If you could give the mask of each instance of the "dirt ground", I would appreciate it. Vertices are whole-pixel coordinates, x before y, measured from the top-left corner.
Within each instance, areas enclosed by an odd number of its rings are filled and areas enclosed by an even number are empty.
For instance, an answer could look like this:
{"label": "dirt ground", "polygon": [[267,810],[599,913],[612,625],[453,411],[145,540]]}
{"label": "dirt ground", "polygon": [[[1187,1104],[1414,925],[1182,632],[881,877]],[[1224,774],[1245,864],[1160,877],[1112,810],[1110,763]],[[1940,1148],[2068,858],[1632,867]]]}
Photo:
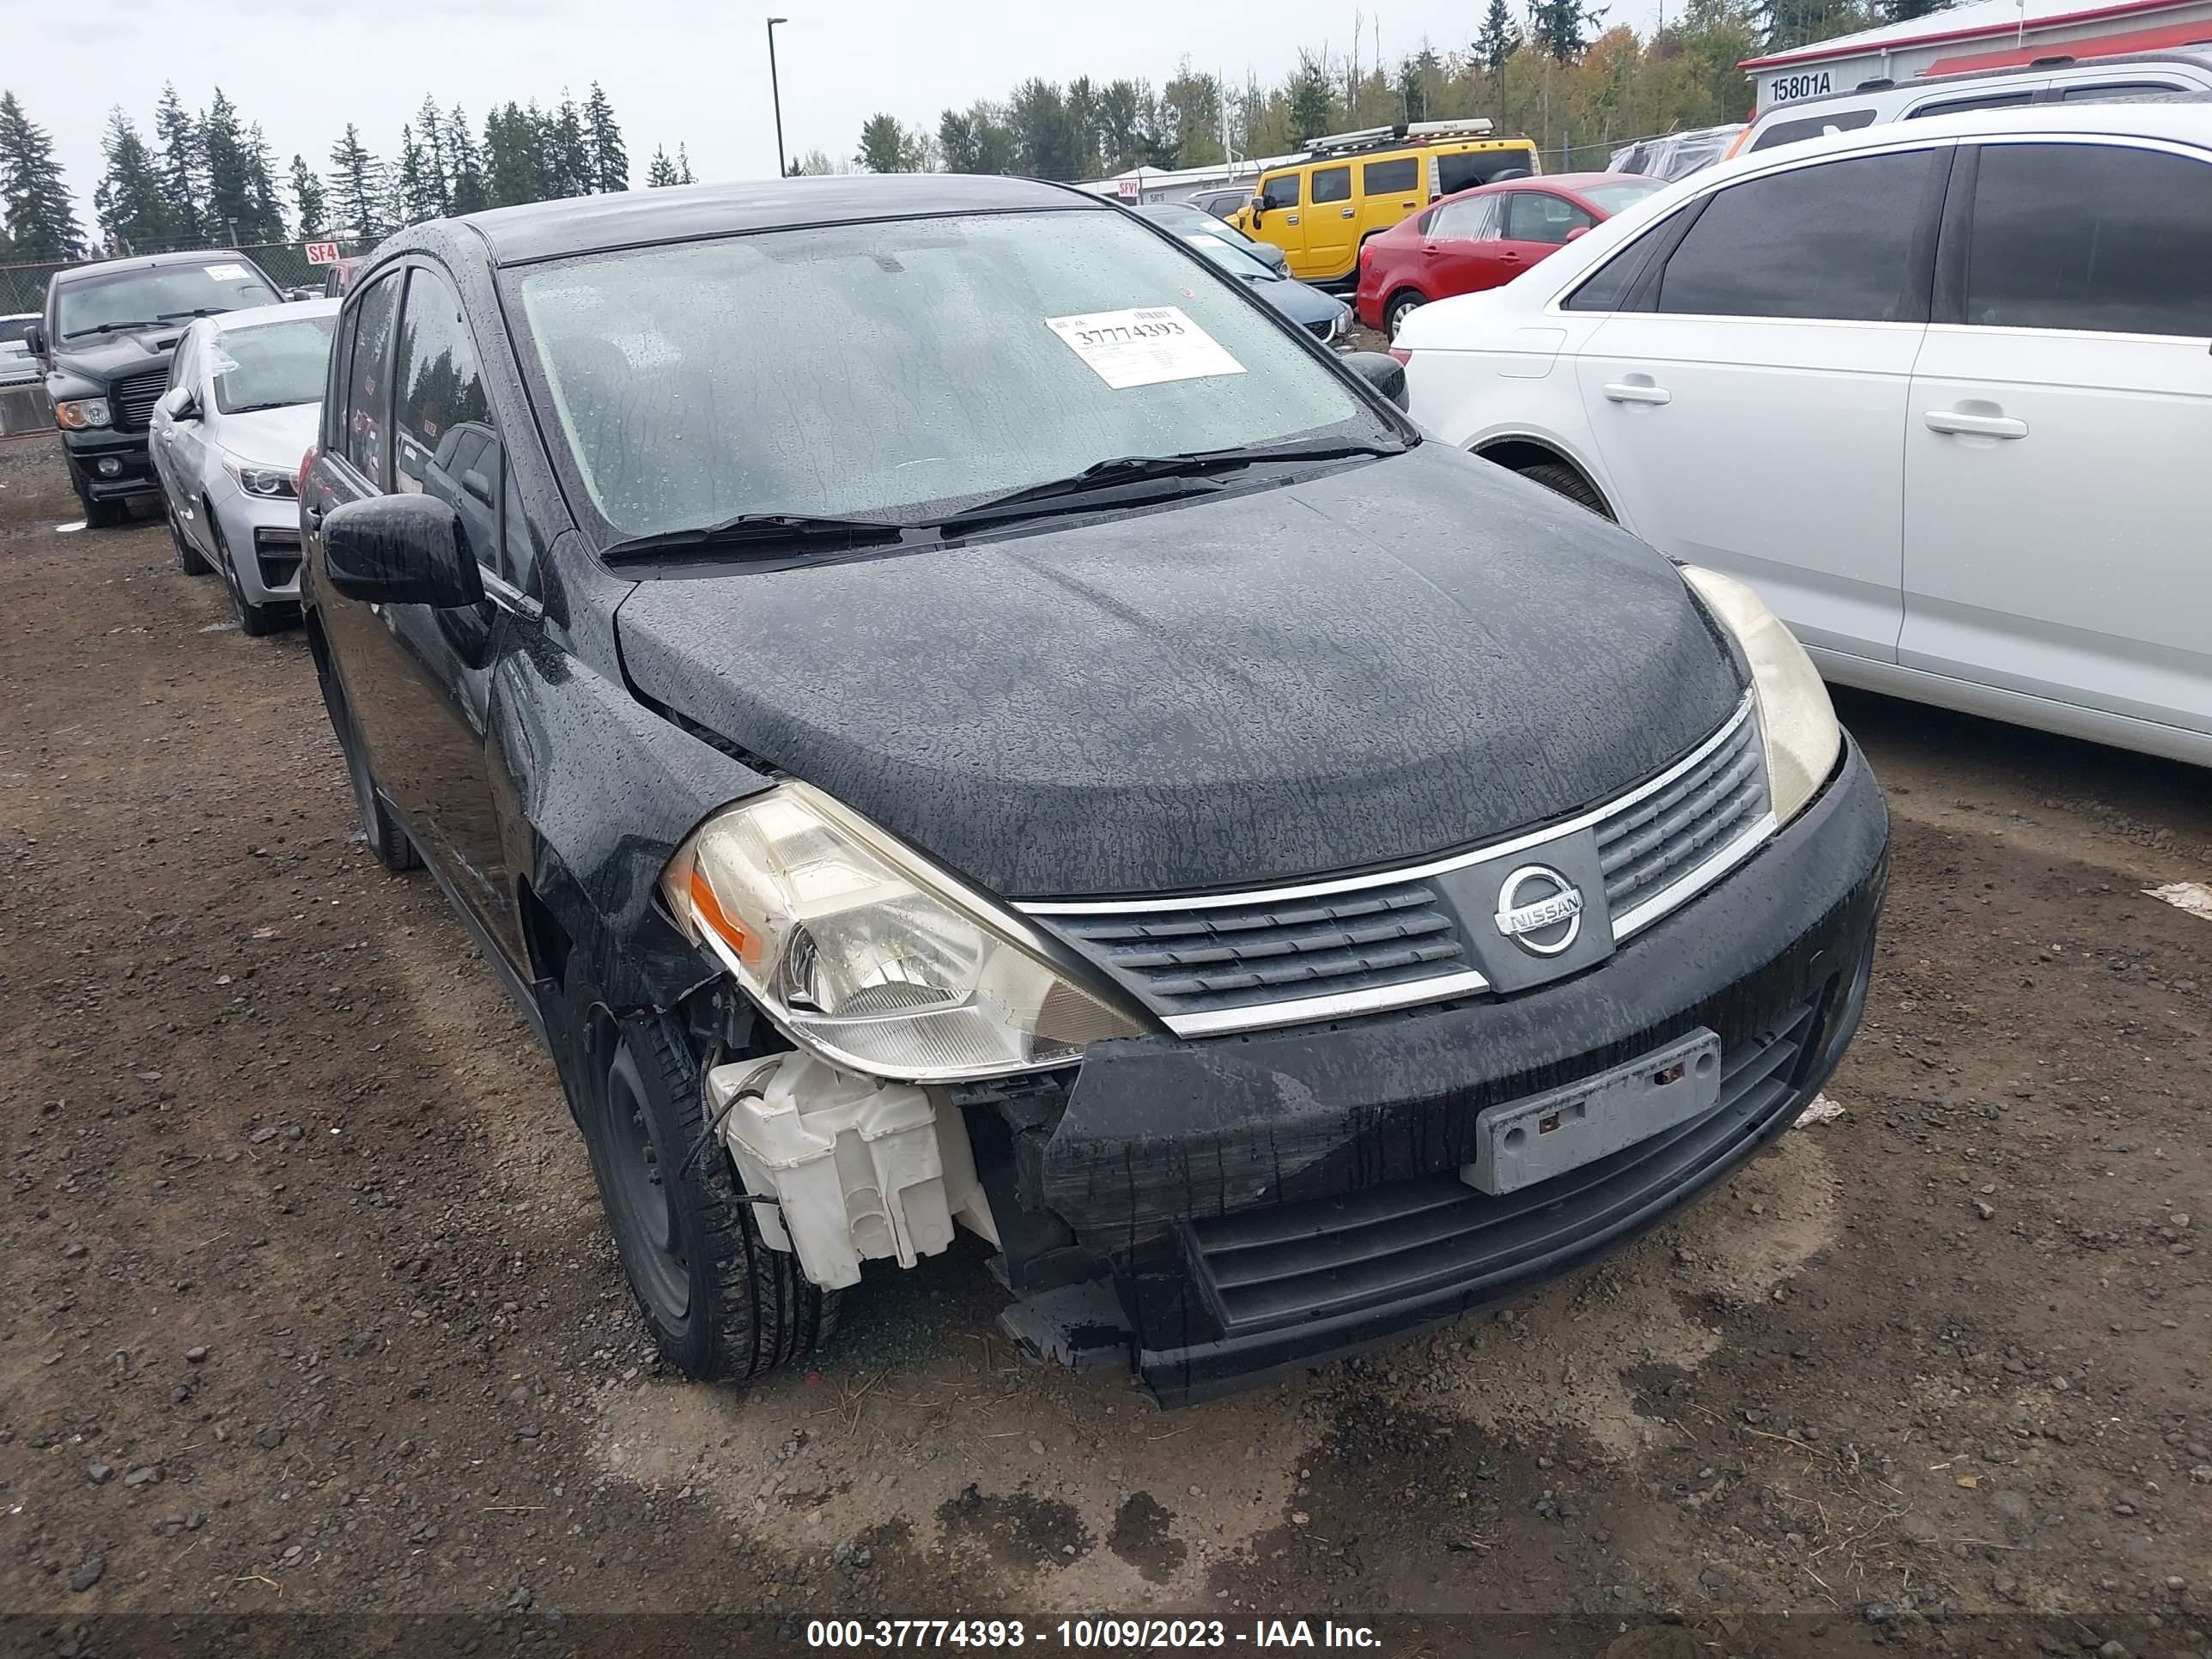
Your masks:
{"label": "dirt ground", "polygon": [[244,638],[216,580],[182,575],[159,522],[82,531],[56,455],[39,439],[0,443],[0,1651],[81,1655],[130,1649],[157,1614],[287,1615],[260,1632],[406,1630],[398,1615],[467,1615],[465,1629],[558,1652],[604,1614],[727,1614],[732,1651],[801,1650],[809,1619],[1161,1613],[1223,1618],[1242,1639],[1258,1617],[1397,1618],[1384,1651],[1643,1655],[1905,1650],[2195,1654],[2212,1649],[2212,1294],[2202,1241],[2212,1224],[2212,924],[2143,890],[2212,877],[2212,788],[2204,772],[1865,697],[1842,702],[1892,794],[1895,869],[1868,1024],[1828,1096],[1839,1105],[1634,1249],[1519,1307],[1227,1401],[1163,1415],[1116,1376],[1074,1376],[1026,1363],[994,1330],[1000,1297],[974,1249],[863,1285],[819,1369],[745,1391],[690,1386],[657,1371],[627,1297],[554,1076],[426,877],[386,878],[362,845],[301,640]]}

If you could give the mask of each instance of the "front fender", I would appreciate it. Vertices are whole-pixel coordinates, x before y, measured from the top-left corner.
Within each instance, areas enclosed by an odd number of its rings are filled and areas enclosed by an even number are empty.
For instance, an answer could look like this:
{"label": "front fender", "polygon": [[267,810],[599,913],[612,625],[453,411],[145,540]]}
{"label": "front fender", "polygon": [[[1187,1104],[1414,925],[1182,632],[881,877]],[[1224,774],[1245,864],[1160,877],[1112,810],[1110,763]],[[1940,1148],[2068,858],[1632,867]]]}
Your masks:
{"label": "front fender", "polygon": [[[684,836],[720,805],[770,787],[773,781],[657,715],[620,683],[601,674],[534,630],[495,669],[487,710],[487,750],[510,871],[524,872],[534,897],[564,934],[571,954],[613,1007],[669,1006],[719,969],[676,928],[655,900],[659,876]],[[533,959],[532,976],[547,978],[551,963]]]}

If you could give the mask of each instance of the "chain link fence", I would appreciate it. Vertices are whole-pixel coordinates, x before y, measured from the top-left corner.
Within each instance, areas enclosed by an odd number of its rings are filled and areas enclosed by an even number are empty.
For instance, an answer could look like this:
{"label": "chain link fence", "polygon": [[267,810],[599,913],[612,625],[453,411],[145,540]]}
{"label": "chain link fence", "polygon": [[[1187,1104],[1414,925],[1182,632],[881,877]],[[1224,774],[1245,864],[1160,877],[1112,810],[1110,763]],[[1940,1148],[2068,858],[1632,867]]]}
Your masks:
{"label": "chain link fence", "polygon": [[[43,311],[48,281],[56,273],[98,260],[0,265],[0,316]],[[324,269],[308,264],[304,244],[284,243],[243,246],[224,250],[245,254],[282,288],[311,287],[319,292],[324,281]],[[368,252],[374,244],[366,239],[337,240],[340,255],[350,258]]]}

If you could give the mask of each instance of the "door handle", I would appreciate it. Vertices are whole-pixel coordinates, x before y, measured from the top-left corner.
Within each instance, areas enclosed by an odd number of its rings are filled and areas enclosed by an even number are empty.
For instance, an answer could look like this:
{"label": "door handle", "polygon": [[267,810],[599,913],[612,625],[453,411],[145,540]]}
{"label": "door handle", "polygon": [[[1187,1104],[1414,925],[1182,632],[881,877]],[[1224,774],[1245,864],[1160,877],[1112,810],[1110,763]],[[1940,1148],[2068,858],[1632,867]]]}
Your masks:
{"label": "door handle", "polygon": [[302,517],[310,530],[319,531],[324,516],[324,510],[320,506],[310,503],[303,506]]}
{"label": "door handle", "polygon": [[2001,439],[2020,439],[2027,436],[2030,430],[2026,421],[1998,415],[1987,415],[1954,410],[1928,410],[1923,418],[1929,429],[1940,434],[1980,435]]}
{"label": "door handle", "polygon": [[1285,222],[1291,225],[1296,225],[1299,223],[1299,216],[1294,213],[1286,216]]}
{"label": "door handle", "polygon": [[1511,250],[1503,250],[1500,257],[1505,261],[1519,261],[1522,257],[1518,252]]}
{"label": "door handle", "polygon": [[1349,219],[1354,216],[1355,210],[1349,206],[1340,210],[1340,217]]}
{"label": "door handle", "polygon": [[1606,398],[1617,403],[1656,405],[1664,405],[1671,403],[1671,392],[1666,389],[1647,383],[1606,383],[1601,389]]}

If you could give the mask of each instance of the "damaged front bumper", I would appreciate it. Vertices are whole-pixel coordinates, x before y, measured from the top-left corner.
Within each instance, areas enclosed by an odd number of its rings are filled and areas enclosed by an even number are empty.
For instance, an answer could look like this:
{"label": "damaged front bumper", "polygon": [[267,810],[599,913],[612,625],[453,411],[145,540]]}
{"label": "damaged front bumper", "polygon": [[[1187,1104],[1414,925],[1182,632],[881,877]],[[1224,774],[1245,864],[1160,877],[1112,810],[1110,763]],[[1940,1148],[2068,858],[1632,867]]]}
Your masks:
{"label": "damaged front bumper", "polygon": [[[1012,1151],[1018,1198],[1065,1223],[1081,1249],[1110,1273],[1139,1376],[1163,1404],[1186,1403],[1516,1296],[1631,1239],[1728,1174],[1788,1126],[1840,1060],[1863,1010],[1887,855],[1887,811],[1864,758],[1850,744],[1827,789],[1756,855],[1694,902],[1623,944],[1601,967],[1540,989],[1328,1024],[1193,1042],[1157,1037],[1092,1045],[1053,1122],[1031,1101],[1018,1108]],[[1503,1197],[1479,1192],[1456,1173],[1475,1159],[1477,1114],[1608,1070],[1704,1027],[1720,1037],[1722,1085],[1714,1109],[1599,1160]]]}

